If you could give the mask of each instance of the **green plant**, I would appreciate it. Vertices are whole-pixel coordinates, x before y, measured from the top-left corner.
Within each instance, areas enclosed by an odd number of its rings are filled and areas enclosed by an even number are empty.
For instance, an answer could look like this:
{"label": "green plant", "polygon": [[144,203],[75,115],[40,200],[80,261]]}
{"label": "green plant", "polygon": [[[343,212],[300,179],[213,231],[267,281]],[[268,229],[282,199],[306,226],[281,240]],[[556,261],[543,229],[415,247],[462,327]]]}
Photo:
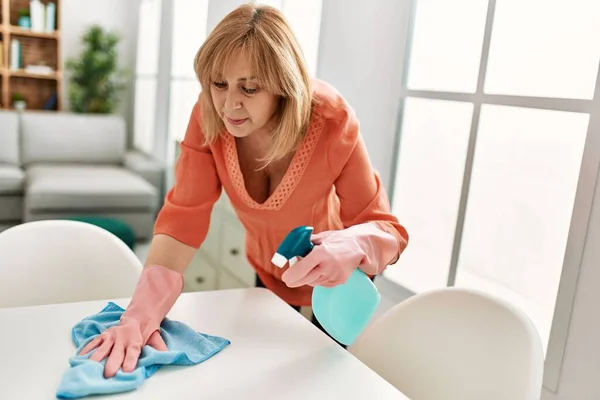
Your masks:
{"label": "green plant", "polygon": [[18,12],[19,17],[28,17],[30,16],[30,12],[28,8],[20,8]]}
{"label": "green plant", "polygon": [[16,92],[14,94],[13,92],[12,98],[13,102],[22,101],[26,100],[25,99],[24,95],[20,93]]}
{"label": "green plant", "polygon": [[100,25],[91,25],[82,37],[84,49],[80,56],[66,61],[65,66],[72,74],[70,79],[68,91],[71,110],[80,113],[112,113],[118,105],[120,91],[124,89],[123,79],[124,72],[117,69],[117,52],[116,48],[120,40],[117,34],[105,31]]}

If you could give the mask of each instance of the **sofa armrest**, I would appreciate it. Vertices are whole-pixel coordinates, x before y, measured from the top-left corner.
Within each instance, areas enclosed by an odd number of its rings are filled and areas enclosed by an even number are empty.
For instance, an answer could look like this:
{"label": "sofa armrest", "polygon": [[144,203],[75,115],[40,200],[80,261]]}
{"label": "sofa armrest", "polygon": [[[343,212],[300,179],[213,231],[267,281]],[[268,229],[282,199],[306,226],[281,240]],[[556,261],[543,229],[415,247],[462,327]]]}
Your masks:
{"label": "sofa armrest", "polygon": [[137,150],[128,150],[125,155],[124,162],[124,167],[133,172],[138,174],[151,184],[158,189],[160,194],[162,192],[164,168],[159,161],[144,153]]}

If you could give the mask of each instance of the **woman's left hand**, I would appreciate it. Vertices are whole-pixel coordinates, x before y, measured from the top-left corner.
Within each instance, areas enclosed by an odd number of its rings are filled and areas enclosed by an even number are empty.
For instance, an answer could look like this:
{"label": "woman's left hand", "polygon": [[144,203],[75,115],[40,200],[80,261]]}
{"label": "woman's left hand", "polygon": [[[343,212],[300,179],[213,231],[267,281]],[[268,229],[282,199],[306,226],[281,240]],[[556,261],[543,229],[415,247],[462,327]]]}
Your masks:
{"label": "woman's left hand", "polygon": [[306,257],[301,259],[285,271],[281,278],[288,287],[299,287],[304,285],[315,286],[333,287],[345,283],[355,269],[364,262],[366,255],[355,236],[343,230],[338,231],[326,231],[312,236],[311,240],[315,245],[313,249]]}

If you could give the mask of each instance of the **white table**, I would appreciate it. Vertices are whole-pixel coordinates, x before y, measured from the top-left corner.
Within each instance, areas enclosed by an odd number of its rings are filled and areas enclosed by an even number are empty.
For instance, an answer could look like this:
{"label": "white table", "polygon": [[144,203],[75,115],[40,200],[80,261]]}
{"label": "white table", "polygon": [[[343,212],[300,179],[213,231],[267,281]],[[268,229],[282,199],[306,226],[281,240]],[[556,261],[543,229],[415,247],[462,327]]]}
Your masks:
{"label": "white table", "polygon": [[[233,343],[212,358],[196,366],[186,367],[163,367],[137,390],[123,394],[93,397],[96,399],[248,399],[252,400],[271,399],[348,399],[409,400],[405,396],[321,332],[302,316],[266,289],[249,289],[188,293],[183,294],[167,317],[184,322],[198,331],[227,338]],[[69,334],[71,327],[84,317],[98,312],[106,305],[106,301],[86,302],[29,307],[0,309],[0,399],[55,399],[56,390],[63,374],[68,367],[68,358],[76,351]],[[113,301],[123,307],[127,306],[129,299]]]}

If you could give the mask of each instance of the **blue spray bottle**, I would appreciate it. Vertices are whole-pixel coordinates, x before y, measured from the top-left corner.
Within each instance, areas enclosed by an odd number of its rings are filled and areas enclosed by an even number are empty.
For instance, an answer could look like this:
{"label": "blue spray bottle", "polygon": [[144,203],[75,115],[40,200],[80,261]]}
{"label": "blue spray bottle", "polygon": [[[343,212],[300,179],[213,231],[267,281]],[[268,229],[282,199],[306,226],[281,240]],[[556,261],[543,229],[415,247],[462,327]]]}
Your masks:
{"label": "blue spray bottle", "polygon": [[[355,341],[366,327],[378,307],[381,297],[373,282],[362,270],[356,268],[345,283],[331,288],[316,286],[313,291],[312,298],[312,308],[315,316],[323,328],[335,339],[342,344],[349,345]],[[314,246],[310,239],[313,231],[313,227],[301,226],[292,230],[282,242],[272,260],[274,264],[281,268],[289,261],[291,268],[299,257],[304,257],[312,250]]]}

